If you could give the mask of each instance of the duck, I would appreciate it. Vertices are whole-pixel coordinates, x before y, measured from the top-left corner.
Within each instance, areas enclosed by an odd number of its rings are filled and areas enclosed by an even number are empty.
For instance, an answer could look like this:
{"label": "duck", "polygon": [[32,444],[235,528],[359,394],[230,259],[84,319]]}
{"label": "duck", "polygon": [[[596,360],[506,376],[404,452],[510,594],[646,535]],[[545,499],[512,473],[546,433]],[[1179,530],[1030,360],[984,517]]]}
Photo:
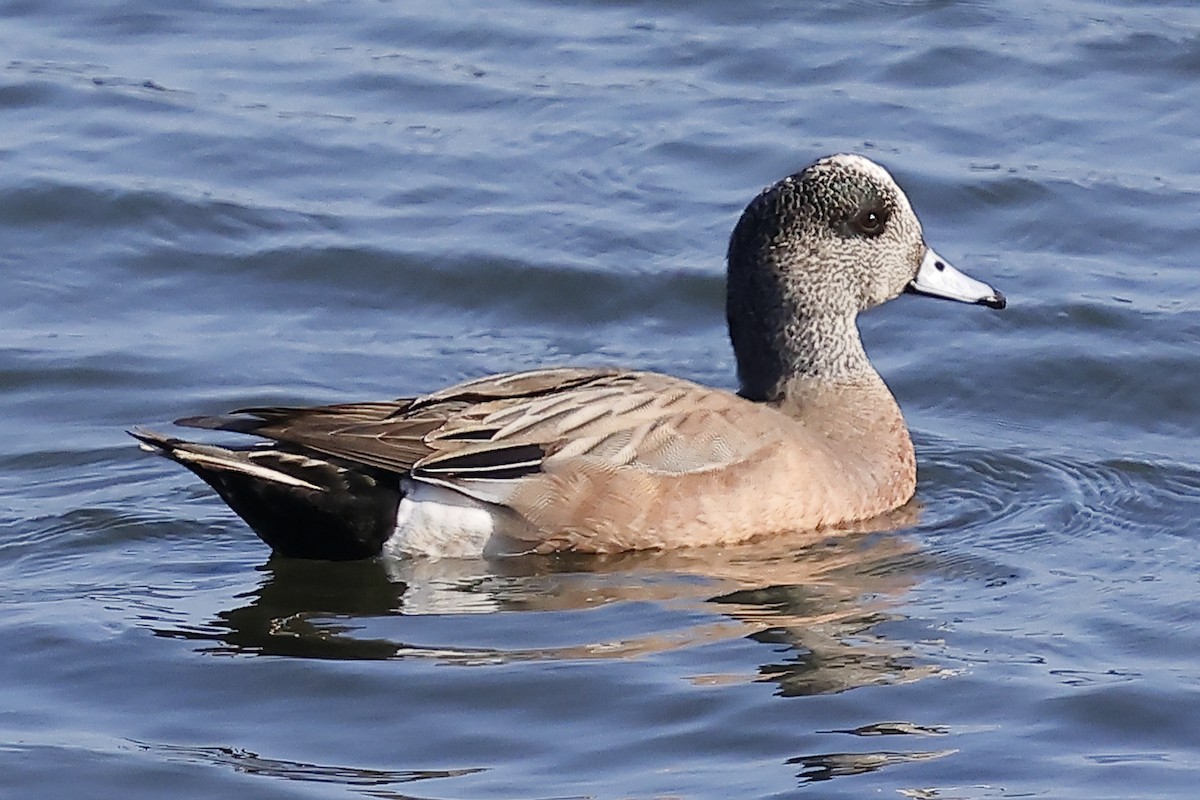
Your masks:
{"label": "duck", "polygon": [[915,495],[917,458],[898,403],[864,352],[857,315],[907,292],[1003,310],[1004,294],[958,270],[930,247],[907,197],[885,168],[862,155],[836,154],[819,159],[764,189],[746,206],[731,234],[726,255],[726,316],[737,369],[738,391],[706,386],[679,377],[636,369],[554,367],[486,376],[416,397],[304,407],[256,407],[175,421],[180,426],[251,435],[260,441],[239,447],[198,443],[139,428],[129,430],[144,450],[172,459],[207,483],[277,556],[331,560],[395,557],[465,558],[572,551],[587,553],[729,545],[777,535],[828,531],[902,507]]}

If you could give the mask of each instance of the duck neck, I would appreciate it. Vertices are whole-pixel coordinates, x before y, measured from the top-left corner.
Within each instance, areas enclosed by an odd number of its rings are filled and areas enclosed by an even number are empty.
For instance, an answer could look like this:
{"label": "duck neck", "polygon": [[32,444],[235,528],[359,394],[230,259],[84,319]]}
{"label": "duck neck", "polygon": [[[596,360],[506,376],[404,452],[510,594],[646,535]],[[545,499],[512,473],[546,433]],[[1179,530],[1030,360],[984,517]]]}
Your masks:
{"label": "duck neck", "polygon": [[[783,282],[769,269],[735,274],[736,261],[731,257],[731,271],[727,301],[728,326],[736,355],[742,397],[772,406],[801,424],[820,443],[814,458],[828,458],[834,474],[847,474],[847,483],[839,489],[853,502],[854,498],[875,498],[881,505],[861,509],[865,517],[906,502],[915,488],[915,460],[912,443],[899,408],[891,392],[867,358],[857,326],[855,310],[812,312],[802,293],[785,291]],[[837,292],[824,292],[824,298],[837,297]]]}
{"label": "duck neck", "polygon": [[846,386],[882,385],[882,380],[867,359],[853,313],[810,316],[793,304],[785,302],[773,307],[778,310],[773,314],[735,314],[731,306],[729,316],[730,333],[736,355],[742,395],[754,401],[779,403],[798,388],[809,385]]}

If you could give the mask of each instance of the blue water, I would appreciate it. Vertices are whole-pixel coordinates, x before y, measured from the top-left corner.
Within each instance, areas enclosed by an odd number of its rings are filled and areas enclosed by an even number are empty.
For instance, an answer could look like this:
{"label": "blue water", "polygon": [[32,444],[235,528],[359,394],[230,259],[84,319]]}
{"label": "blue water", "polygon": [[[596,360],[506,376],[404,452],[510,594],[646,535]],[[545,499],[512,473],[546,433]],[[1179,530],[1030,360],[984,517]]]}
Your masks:
{"label": "blue water", "polygon": [[[0,3],[0,556],[0,795],[5,797],[730,798],[1193,798],[1199,757],[1200,395],[1200,10],[1189,3],[1073,2],[613,3],[86,3]],[[396,397],[491,372],[552,364],[619,364],[654,369],[729,388],[735,380],[723,322],[723,254],[731,224],[757,190],[823,154],[858,151],[886,164],[906,188],[937,251],[1010,297],[1003,313],[905,297],[863,318],[864,339],[913,428],[921,470],[917,502],[892,532],[711,551],[484,561],[309,563],[278,559],[192,475],[137,451],[124,428],[248,405]]]}

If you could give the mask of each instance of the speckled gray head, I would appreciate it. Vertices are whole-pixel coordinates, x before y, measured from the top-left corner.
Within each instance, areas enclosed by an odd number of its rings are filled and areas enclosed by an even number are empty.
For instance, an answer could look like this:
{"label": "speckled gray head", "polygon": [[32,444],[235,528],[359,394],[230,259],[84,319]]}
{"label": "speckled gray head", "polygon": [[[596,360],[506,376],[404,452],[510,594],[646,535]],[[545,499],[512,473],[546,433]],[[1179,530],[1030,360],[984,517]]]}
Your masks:
{"label": "speckled gray head", "polygon": [[921,225],[905,195],[885,168],[862,156],[841,154],[826,157],[765,189],[747,206],[731,237],[728,255],[727,315],[745,396],[770,400],[790,377],[807,374],[833,380],[854,380],[874,373],[864,355],[854,321],[858,313],[907,291],[1002,309],[1007,301],[998,291],[957,271],[925,243]]}

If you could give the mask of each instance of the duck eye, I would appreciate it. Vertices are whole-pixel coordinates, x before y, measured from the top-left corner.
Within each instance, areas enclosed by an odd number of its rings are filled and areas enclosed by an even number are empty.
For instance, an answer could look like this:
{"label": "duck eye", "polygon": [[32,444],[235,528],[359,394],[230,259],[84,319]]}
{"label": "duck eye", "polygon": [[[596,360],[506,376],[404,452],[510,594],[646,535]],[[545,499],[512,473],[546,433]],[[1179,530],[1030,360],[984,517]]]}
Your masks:
{"label": "duck eye", "polygon": [[855,232],[865,236],[872,237],[880,235],[885,229],[889,217],[885,210],[878,208],[869,208],[858,211],[850,220],[850,226]]}

